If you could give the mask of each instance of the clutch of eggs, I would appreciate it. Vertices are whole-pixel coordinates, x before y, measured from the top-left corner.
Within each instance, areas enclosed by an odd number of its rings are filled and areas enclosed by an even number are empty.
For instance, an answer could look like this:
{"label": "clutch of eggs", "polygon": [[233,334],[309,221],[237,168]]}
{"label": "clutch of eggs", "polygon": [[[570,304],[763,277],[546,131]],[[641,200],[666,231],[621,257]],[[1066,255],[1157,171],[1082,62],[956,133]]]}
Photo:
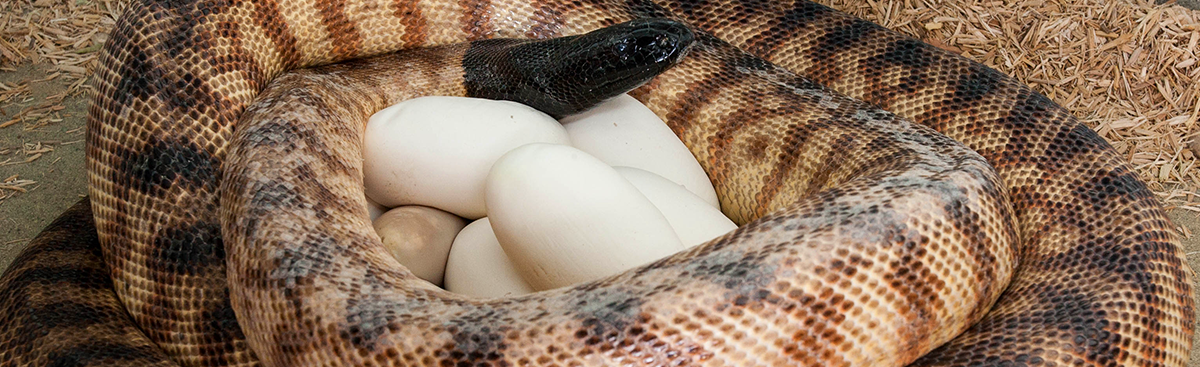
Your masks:
{"label": "clutch of eggs", "polygon": [[666,257],[681,250],[707,242],[736,228],[735,224],[720,212],[715,190],[692,154],[654,113],[629,95],[621,95],[581,114],[558,120],[527,106],[514,102],[458,97],[424,97],[401,102],[376,113],[369,120],[364,141],[364,180],[366,199],[373,224],[389,253],[418,277],[456,293],[487,297],[525,294],[595,280]]}

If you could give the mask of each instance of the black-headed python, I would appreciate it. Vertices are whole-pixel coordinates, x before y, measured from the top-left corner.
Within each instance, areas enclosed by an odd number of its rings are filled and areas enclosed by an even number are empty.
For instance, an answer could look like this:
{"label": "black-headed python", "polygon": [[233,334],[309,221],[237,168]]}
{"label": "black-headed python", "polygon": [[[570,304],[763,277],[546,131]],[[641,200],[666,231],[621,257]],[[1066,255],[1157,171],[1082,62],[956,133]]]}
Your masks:
{"label": "black-headed python", "polygon": [[[279,365],[597,366],[602,365],[808,366],[979,365],[1006,366],[1184,366],[1194,327],[1192,275],[1164,210],[1126,162],[1101,138],[1047,98],[996,71],[854,17],[812,3],[758,0],[624,1],[401,0],[145,1],[132,5],[113,32],[95,77],[98,92],[88,118],[87,153],[91,197],[68,211],[32,243],[0,280],[0,365]],[[389,103],[421,95],[530,96],[513,88],[532,65],[554,65],[573,47],[508,41],[464,42],[496,38],[544,38],[571,35],[641,18],[674,18],[689,25],[694,42],[677,65],[630,93],[656,111],[692,150],[718,189],[723,211],[743,227],[704,245],[599,281],[514,298],[476,299],[455,295],[418,280],[382,251],[367,219],[361,186],[361,136],[365,117]],[[282,75],[286,71],[423,46],[438,46]],[[561,70],[548,80],[577,81],[603,65]],[[617,52],[673,40],[655,36],[608,46]]]}

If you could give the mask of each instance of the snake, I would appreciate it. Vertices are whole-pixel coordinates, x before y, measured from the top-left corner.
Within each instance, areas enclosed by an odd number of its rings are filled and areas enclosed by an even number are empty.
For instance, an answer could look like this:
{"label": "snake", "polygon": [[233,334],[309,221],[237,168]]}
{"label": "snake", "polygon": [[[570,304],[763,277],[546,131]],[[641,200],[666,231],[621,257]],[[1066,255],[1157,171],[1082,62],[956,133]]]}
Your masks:
{"label": "snake", "polygon": [[[803,0],[336,0],[186,1],[140,0],[128,6],[103,49],[93,81],[96,91],[87,119],[88,196],[47,226],[0,279],[0,366],[136,365],[723,366],[1184,366],[1195,327],[1194,277],[1164,209],[1130,164],[1096,133],[1048,98],[999,71],[867,21]],[[715,185],[722,209],[740,228],[699,246],[596,281],[514,297],[476,298],[453,294],[416,278],[383,250],[370,226],[362,185],[362,134],[367,116],[389,103],[425,95],[457,95],[519,100],[558,116],[578,111],[626,90],[658,115],[690,149]]]}

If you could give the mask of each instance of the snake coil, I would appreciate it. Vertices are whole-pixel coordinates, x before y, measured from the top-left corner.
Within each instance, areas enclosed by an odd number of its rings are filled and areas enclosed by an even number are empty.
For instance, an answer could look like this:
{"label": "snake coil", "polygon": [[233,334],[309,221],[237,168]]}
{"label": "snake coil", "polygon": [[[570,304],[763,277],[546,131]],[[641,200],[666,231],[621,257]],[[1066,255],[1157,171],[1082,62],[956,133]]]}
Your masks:
{"label": "snake coil", "polygon": [[[906,365],[1183,366],[1194,329],[1193,277],[1165,211],[1129,166],[1104,140],[1055,103],[999,72],[862,20],[810,2],[754,0],[461,0],[143,1],[131,5],[106,44],[94,79],[97,92],[86,126],[90,200],[66,212],[34,241],[0,280],[0,365],[602,365]],[[559,38],[648,17],[680,20],[694,35],[694,44],[677,64],[630,93],[656,112],[690,148],[715,184],[723,210],[743,227],[706,244],[616,276],[577,286],[506,299],[469,299],[422,284],[382,252],[367,220],[361,189],[361,135],[366,116],[390,102],[419,95],[475,95],[496,93],[473,82],[493,65],[527,66],[530,50],[474,62],[495,38]],[[569,69],[544,81],[574,85],[590,70]],[[550,96],[575,110],[590,102]],[[331,65],[399,50],[403,53]]]}

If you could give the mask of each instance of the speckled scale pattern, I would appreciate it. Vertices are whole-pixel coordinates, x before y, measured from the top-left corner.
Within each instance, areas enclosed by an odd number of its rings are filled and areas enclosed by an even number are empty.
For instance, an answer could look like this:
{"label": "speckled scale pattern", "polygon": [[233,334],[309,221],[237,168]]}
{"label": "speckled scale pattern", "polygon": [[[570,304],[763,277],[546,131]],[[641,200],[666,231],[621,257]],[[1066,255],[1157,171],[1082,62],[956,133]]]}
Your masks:
{"label": "speckled scale pattern", "polygon": [[[763,0],[611,1],[401,0],[379,3],[351,0],[189,2],[148,0],[131,4],[103,51],[87,127],[89,191],[98,245],[77,209],[67,213],[40,238],[0,281],[6,292],[91,306],[65,313],[106,327],[79,328],[80,322],[44,323],[27,317],[52,311],[51,304],[0,300],[0,365],[43,365],[52,358],[97,363],[123,349],[121,365],[167,363],[188,365],[313,364],[408,365],[870,365],[1185,365],[1194,326],[1192,276],[1164,210],[1129,167],[1105,142],[1059,106],[995,70],[813,3]],[[462,95],[453,48],[404,55],[417,67],[397,75],[422,89],[402,89],[362,76],[259,97],[267,84],[331,78],[302,71],[271,82],[288,70],[401,50],[499,37],[537,38],[576,34],[629,19],[648,16],[680,18],[700,31],[701,43],[682,64],[634,92],[688,144],[717,186],[724,212],[745,226],[708,244],[599,282],[511,299],[471,300],[422,285],[380,251],[366,221],[357,153],[362,119],[336,124],[242,118],[252,101],[268,107],[272,98],[310,103],[313,115],[364,116],[371,105],[418,94]],[[47,289],[39,268],[69,275],[73,269],[108,275],[113,294],[89,276],[87,293]],[[26,339],[29,326],[50,326],[63,337]],[[39,256],[63,248],[58,242],[79,246],[68,256]],[[237,129],[259,132],[236,140],[239,154],[228,154]],[[76,348],[83,344],[109,346],[106,351]],[[125,320],[106,310],[124,308]]]}
{"label": "speckled scale pattern", "polygon": [[[1069,365],[1080,363],[1123,366],[1139,360],[1170,365],[1185,365],[1194,326],[1194,306],[1190,299],[1192,274],[1179,252],[1177,235],[1156,200],[1109,144],[1052,101],[999,72],[870,23],[814,4],[745,0],[734,6],[719,6],[713,3],[673,2],[663,6],[703,20],[697,26],[811,80],[933,128],[979,152],[994,166],[1012,195],[1022,241],[1019,274],[993,311],[980,323],[954,341],[917,362],[922,365],[999,363],[996,356],[971,352],[985,348],[1019,363]],[[775,8],[778,12],[742,12],[748,9]],[[746,18],[735,27],[725,21]]]}
{"label": "speckled scale pattern", "polygon": [[103,262],[88,200],[84,199],[67,210],[44,231],[36,237],[0,279],[0,353],[0,366],[173,366],[164,353],[137,328],[114,292]]}
{"label": "speckled scale pattern", "polygon": [[[357,364],[389,358],[420,360],[412,350],[430,350],[438,364],[476,361],[472,352],[511,366],[552,346],[564,357],[532,365],[569,362],[595,366],[617,365],[640,354],[638,364],[670,363],[748,366],[805,363],[810,365],[903,364],[949,339],[983,314],[1011,277],[1016,237],[1006,192],[981,156],[930,130],[860,102],[832,94],[768,64],[736,72],[720,97],[728,105],[759,105],[777,111],[770,116],[738,114],[713,120],[675,121],[699,132],[684,140],[705,161],[739,162],[711,170],[728,212],[742,214],[751,224],[723,239],[614,278],[511,300],[472,300],[436,289],[400,268],[383,249],[367,219],[361,192],[362,129],[371,112],[420,92],[462,96],[450,88],[464,84],[454,52],[438,49],[442,54],[415,53],[289,74],[272,84],[247,111],[232,144],[221,189],[233,303],[251,346],[268,365],[297,365],[309,360]],[[672,104],[689,102],[669,86],[683,87],[708,77],[705,72],[746,54],[715,38],[704,37],[680,64],[660,75],[654,85],[638,91],[642,98]],[[870,159],[825,160],[799,153],[823,148],[837,150],[886,149],[889,164]],[[769,145],[757,156],[709,146],[725,138],[736,144],[759,137],[781,137],[794,143]],[[828,181],[807,197],[793,196],[811,184],[785,168],[810,165],[833,171]],[[695,346],[670,356],[653,354],[654,344]],[[746,125],[717,139],[711,130],[727,122]],[[463,340],[490,340],[463,352]],[[794,132],[819,129],[823,133],[793,138]],[[774,84],[768,93],[751,93],[751,88]],[[447,68],[414,65],[414,59]],[[771,348],[748,355],[758,344]],[[314,330],[329,330],[325,336],[309,334]],[[286,218],[264,214],[285,211]]]}

